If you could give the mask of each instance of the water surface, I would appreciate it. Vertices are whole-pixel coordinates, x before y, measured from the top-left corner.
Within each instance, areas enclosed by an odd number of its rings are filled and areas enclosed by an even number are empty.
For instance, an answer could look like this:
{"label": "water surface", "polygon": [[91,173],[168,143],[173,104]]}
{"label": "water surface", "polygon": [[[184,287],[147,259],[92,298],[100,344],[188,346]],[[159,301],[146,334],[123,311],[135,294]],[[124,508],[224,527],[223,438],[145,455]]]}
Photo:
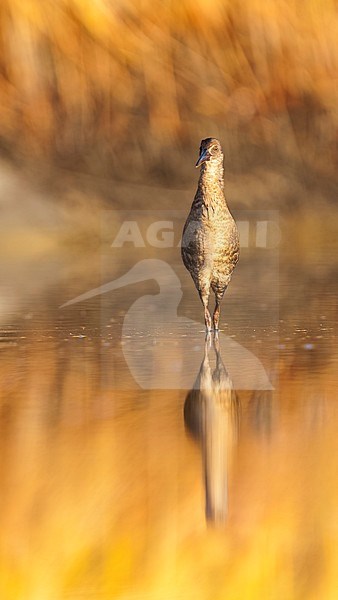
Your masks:
{"label": "water surface", "polygon": [[[222,329],[218,340],[205,340],[201,307],[188,278],[184,280],[183,291],[175,310],[157,310],[161,289],[153,280],[137,284],[60,309],[61,304],[94,286],[84,278],[63,277],[61,286],[46,285],[42,294],[22,298],[1,321],[1,557],[0,580],[8,598],[124,598],[192,598],[335,599],[335,574],[337,570],[337,392],[336,305],[333,277],[316,264],[320,278],[313,282],[314,269],[305,268],[297,276],[282,262],[275,285],[250,277],[250,261],[243,260],[243,273],[235,279],[223,304]],[[121,265],[119,276],[128,269]]]}

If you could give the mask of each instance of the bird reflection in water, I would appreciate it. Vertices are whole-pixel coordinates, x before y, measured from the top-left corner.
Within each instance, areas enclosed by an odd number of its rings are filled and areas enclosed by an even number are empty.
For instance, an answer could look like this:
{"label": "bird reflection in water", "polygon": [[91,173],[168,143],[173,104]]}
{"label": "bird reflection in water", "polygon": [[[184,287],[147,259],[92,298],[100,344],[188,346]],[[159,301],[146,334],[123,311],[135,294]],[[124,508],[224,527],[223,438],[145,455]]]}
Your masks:
{"label": "bird reflection in water", "polygon": [[[238,440],[240,416],[240,404],[222,359],[218,335],[212,338],[209,334],[205,342],[204,356],[193,388],[188,394],[185,401],[184,410],[185,425],[194,438],[198,440],[201,445],[205,488],[205,507],[206,517],[208,521],[217,525],[224,524],[227,518],[228,510],[228,485],[232,470],[236,448]],[[215,356],[215,366],[211,366],[212,358],[212,348]]]}

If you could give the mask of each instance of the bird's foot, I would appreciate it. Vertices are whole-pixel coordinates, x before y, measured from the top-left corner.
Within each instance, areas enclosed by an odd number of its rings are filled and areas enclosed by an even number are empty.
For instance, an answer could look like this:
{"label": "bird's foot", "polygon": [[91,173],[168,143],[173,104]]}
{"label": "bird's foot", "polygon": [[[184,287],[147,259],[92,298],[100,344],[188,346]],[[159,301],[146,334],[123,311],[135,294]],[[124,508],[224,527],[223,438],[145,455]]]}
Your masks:
{"label": "bird's foot", "polygon": [[206,329],[205,338],[205,346],[211,348],[212,342],[211,329]]}

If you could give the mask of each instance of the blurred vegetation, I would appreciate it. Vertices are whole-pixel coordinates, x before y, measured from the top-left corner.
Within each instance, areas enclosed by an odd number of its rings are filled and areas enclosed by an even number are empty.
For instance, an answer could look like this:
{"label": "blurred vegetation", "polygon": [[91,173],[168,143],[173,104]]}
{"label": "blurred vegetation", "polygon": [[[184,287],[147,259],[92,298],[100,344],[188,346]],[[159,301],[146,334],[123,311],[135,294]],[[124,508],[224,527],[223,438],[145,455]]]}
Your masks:
{"label": "blurred vegetation", "polygon": [[338,95],[336,83],[338,56],[338,20],[335,0],[309,0],[305,3],[289,0],[266,2],[259,0],[210,0],[134,1],[130,0],[3,0],[0,9],[0,140],[2,151],[19,161],[44,161],[97,174],[110,174],[138,181],[145,177],[173,183],[186,180],[187,151],[192,158],[201,137],[212,134],[220,137],[224,145],[227,167],[236,171],[246,169],[253,164],[286,161],[308,171],[309,166],[325,178],[332,176],[337,153]]}
{"label": "blurred vegetation", "polygon": [[338,20],[335,0],[280,1],[176,0],[161,2],[117,0],[2,0],[0,7],[0,197],[3,230],[0,247],[3,258],[0,273],[7,286],[0,308],[0,314],[16,304],[15,297],[24,290],[36,293],[39,280],[45,288],[42,266],[52,275],[96,272],[100,243],[100,219],[107,206],[125,210],[189,208],[196,183],[195,159],[200,138],[211,134],[220,137],[225,152],[226,193],[236,216],[243,209],[278,209],[280,214],[282,254],[287,264],[307,266],[311,274],[319,256],[333,267],[331,278],[336,280],[337,246],[337,199],[338,51]]}
{"label": "blurred vegetation", "polygon": [[[337,564],[336,515],[337,493],[337,350],[332,323],[337,323],[337,211],[332,209],[337,198],[338,52],[338,21],[336,0],[270,0],[163,0],[2,0],[0,9],[0,199],[3,230],[0,241],[1,318],[13,324],[3,331],[0,376],[0,435],[2,489],[0,560],[0,589],[7,600],[59,600],[63,598],[150,598],[182,597],[195,600],[233,598],[291,600],[335,600]],[[225,149],[226,185],[232,209],[279,208],[283,260],[280,273],[281,337],[279,400],[273,407],[273,430],[269,440],[253,431],[249,402],[243,402],[242,438],[227,536],[204,528],[200,455],[183,431],[183,394],[117,394],[115,389],[101,389],[100,329],[94,344],[83,336],[84,313],[70,314],[59,332],[60,306],[74,287],[83,290],[100,276],[100,220],[108,201],[116,208],[189,208],[196,179],[193,164],[200,137],[218,135]],[[109,363],[118,369],[121,352],[117,343]],[[18,313],[27,325],[17,329]],[[87,318],[96,326],[97,312]]]}

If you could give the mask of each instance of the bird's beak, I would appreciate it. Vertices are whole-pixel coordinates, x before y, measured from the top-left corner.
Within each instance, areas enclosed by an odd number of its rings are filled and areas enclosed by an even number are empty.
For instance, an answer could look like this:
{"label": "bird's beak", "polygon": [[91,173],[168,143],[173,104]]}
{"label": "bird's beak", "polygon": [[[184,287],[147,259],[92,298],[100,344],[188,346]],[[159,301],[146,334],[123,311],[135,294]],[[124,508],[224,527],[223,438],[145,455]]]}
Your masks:
{"label": "bird's beak", "polygon": [[200,166],[201,164],[209,159],[209,156],[208,149],[206,149],[202,152],[201,153],[195,166],[196,168]]}

